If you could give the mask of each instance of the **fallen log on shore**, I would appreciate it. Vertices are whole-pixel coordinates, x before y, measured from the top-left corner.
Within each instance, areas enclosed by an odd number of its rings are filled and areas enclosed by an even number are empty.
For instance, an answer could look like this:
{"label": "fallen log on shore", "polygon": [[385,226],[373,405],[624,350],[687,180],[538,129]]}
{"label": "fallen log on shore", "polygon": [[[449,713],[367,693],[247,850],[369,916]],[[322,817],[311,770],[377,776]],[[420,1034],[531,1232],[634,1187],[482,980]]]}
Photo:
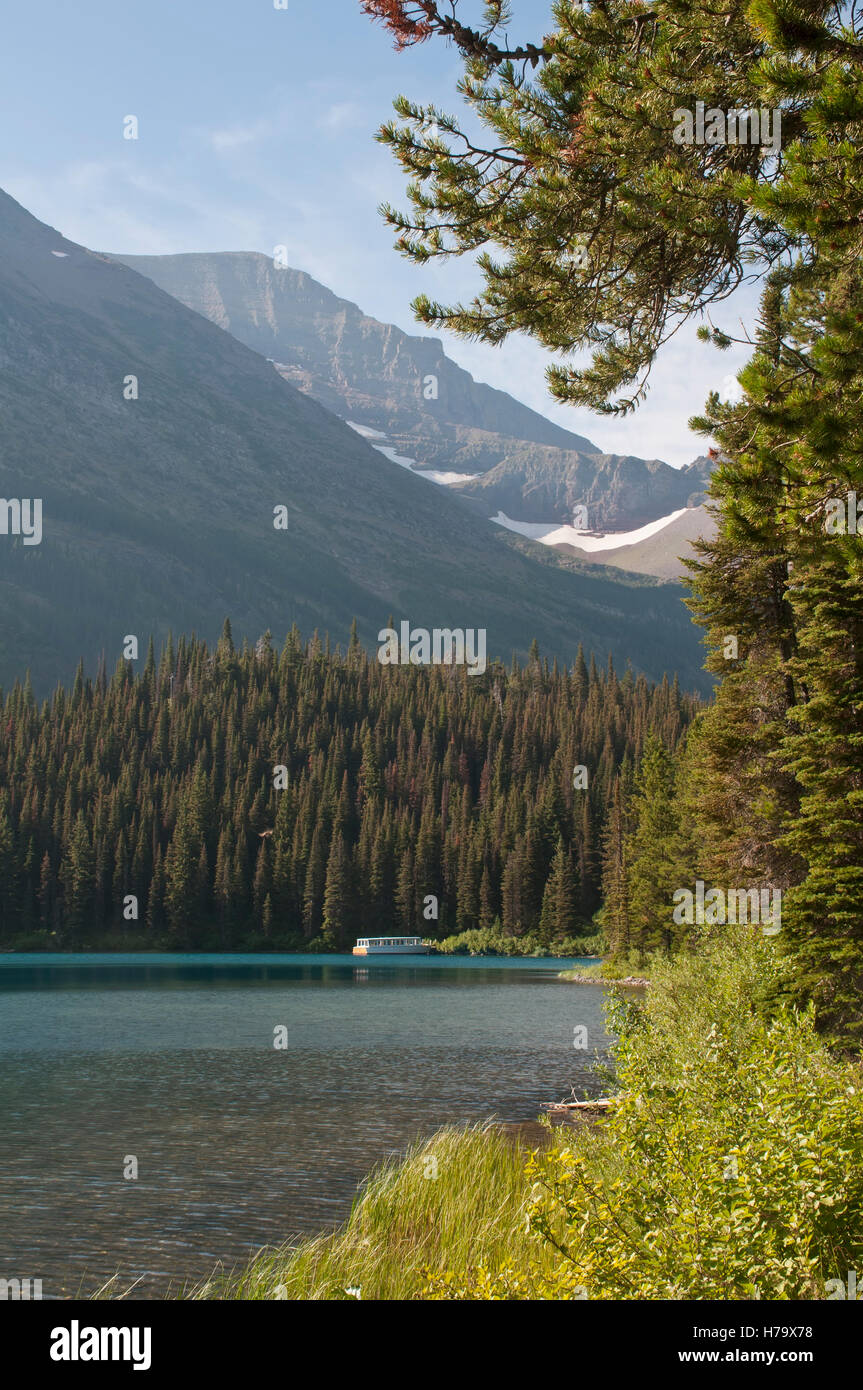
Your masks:
{"label": "fallen log on shore", "polygon": [[617,979],[600,976],[591,976],[572,974],[568,972],[561,972],[559,977],[569,983],[609,986],[618,986],[634,988],[646,988],[651,981],[642,977],[628,977]]}
{"label": "fallen log on shore", "polygon": [[591,1100],[560,1102],[543,1102],[541,1108],[550,1112],[591,1111],[607,1112],[617,1102],[615,1097]]}

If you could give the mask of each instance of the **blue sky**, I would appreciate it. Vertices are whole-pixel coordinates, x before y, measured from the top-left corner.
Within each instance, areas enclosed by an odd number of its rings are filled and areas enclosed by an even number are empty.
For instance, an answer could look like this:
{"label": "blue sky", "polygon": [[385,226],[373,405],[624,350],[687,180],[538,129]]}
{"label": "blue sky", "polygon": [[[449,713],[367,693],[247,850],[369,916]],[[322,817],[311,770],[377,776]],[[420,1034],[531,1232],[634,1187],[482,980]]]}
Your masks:
{"label": "blue sky", "polygon": [[[288,260],[377,318],[418,333],[409,302],[422,289],[447,303],[471,293],[479,281],[469,261],[449,261],[420,271],[397,254],[376,209],[383,200],[403,205],[404,176],[374,135],[397,93],[459,111],[455,85],[462,70],[455,49],[433,42],[397,55],[386,31],[363,15],[357,0],[289,0],[288,10],[276,10],[272,0],[88,0],[76,7],[59,0],[42,0],[6,11],[0,57],[0,186],[65,236],[96,249],[132,254],[288,248]],[[448,353],[476,377],[511,393],[607,450],[685,463],[706,447],[685,425],[713,386],[727,392],[746,349],[721,354],[694,340],[694,328],[686,328],[666,347],[656,368],[648,404],[635,415],[619,422],[551,403],[543,378],[549,355],[525,338],[494,349],[443,335]],[[513,33],[531,39],[542,32],[551,10],[546,0],[516,0]],[[740,314],[751,321],[751,291],[716,319],[733,331]],[[123,119],[130,114],[139,118],[139,140],[123,139]]]}

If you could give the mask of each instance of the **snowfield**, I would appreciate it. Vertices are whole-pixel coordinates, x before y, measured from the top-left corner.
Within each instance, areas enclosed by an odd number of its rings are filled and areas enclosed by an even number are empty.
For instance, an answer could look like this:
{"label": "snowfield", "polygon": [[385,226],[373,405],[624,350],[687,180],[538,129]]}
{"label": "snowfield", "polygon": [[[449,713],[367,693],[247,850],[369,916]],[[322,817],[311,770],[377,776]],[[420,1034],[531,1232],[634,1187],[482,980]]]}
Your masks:
{"label": "snowfield", "polygon": [[569,525],[562,526],[558,523],[530,523],[513,520],[500,510],[491,520],[505,528],[546,545],[572,545],[588,553],[611,550],[642,541],[656,534],[686,512],[688,508],[682,508],[630,532],[592,532],[578,529]]}

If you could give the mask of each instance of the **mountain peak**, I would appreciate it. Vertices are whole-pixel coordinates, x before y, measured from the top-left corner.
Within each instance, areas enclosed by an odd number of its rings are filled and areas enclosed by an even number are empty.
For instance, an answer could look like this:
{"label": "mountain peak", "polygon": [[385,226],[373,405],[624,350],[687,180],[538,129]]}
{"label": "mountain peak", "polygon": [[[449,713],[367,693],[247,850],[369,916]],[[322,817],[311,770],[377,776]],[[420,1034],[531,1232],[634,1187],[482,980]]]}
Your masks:
{"label": "mountain peak", "polygon": [[[160,287],[284,368],[292,381],[334,411],[365,426],[386,432],[398,448],[414,435],[417,415],[422,415],[430,434],[454,442],[458,431],[472,431],[561,448],[600,452],[590,441],[559,426],[503,392],[479,382],[446,355],[440,338],[412,335],[368,316],[354,303],[338,296],[303,271],[278,267],[271,258],[257,253],[229,253],[158,256],[120,256],[116,258],[154,280]],[[440,460],[434,451],[418,461],[434,467]]]}
{"label": "mountain peak", "polygon": [[[41,499],[42,542],[24,546],[17,535],[0,536],[0,596],[6,617],[0,652],[0,682],[7,683],[31,668],[37,693],[70,676],[81,657],[92,672],[102,652],[112,668],[132,633],[144,652],[149,635],[194,631],[209,641],[230,613],[237,639],[297,627],[345,641],[355,616],[363,644],[372,649],[389,613],[431,630],[440,627],[485,628],[489,659],[527,651],[534,637],[549,654],[571,661],[579,644],[656,675],[674,667],[693,685],[699,682],[700,653],[677,590],[566,571],[472,513],[458,498],[384,459],[342,421],[297,390],[257,353],[121,262],[69,242],[6,196],[0,208],[0,415],[4,422],[0,453],[6,497]],[[271,332],[270,309],[284,310],[265,257],[229,256],[218,261],[261,289],[253,309],[262,333]],[[273,526],[276,512],[288,517],[288,529]]]}

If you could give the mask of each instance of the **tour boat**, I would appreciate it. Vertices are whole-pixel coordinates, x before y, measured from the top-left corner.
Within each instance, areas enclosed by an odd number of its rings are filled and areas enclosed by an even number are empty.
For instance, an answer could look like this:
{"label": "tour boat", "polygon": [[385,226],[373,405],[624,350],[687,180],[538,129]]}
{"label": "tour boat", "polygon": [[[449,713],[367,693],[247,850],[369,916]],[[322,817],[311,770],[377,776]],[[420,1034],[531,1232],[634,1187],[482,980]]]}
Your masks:
{"label": "tour boat", "polygon": [[422,938],[414,936],[402,936],[398,937],[359,938],[351,954],[361,956],[378,955],[429,954],[429,948],[423,944]]}

